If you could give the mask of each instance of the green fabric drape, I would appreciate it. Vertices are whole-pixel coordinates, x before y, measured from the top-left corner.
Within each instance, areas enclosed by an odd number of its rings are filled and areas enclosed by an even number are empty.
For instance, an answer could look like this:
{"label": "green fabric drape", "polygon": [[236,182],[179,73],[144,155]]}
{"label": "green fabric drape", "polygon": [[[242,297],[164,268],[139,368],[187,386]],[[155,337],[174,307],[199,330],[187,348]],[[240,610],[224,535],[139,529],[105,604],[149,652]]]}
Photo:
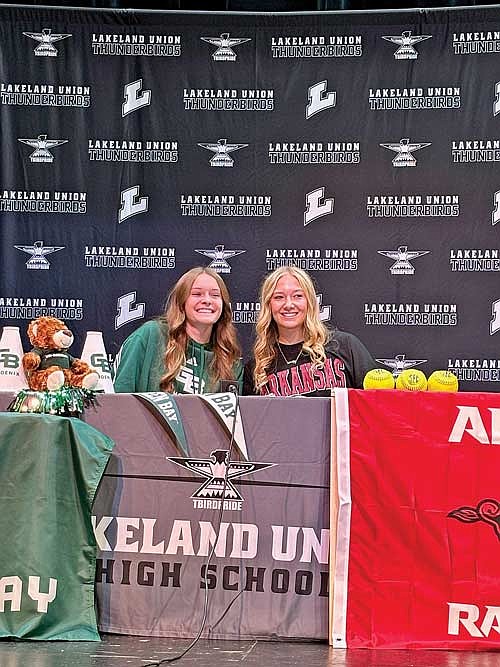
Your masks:
{"label": "green fabric drape", "polygon": [[94,590],[96,543],[91,522],[91,508],[97,488],[113,446],[113,440],[78,419],[46,415],[1,413],[0,418],[0,533],[2,540],[0,551],[0,637],[52,640],[99,640],[94,605]]}

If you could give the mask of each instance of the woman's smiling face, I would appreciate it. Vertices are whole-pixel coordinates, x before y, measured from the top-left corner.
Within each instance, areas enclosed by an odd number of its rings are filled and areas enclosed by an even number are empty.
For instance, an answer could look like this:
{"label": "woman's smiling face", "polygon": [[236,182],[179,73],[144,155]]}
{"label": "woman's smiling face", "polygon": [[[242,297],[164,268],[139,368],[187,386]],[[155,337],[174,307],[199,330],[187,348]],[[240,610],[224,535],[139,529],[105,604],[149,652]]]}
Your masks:
{"label": "woman's smiling face", "polygon": [[283,335],[288,339],[292,336],[298,339],[298,341],[303,340],[304,328],[304,323],[306,318],[308,305],[306,296],[297,279],[291,275],[288,274],[281,277],[277,282],[271,298],[270,304],[272,316],[277,326],[279,336]]}
{"label": "woman's smiling face", "polygon": [[189,295],[184,305],[187,323],[194,327],[213,325],[218,321],[222,313],[223,303],[221,292],[219,286],[213,277],[202,272],[195,280],[192,285]]}

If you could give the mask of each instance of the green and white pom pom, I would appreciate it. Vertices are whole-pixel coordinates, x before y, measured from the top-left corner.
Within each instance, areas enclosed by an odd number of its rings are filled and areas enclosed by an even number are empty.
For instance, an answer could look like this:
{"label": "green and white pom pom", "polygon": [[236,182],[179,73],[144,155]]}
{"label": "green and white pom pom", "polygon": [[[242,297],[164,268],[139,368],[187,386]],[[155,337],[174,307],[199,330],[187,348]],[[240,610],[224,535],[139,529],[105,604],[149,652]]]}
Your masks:
{"label": "green and white pom pom", "polygon": [[53,391],[37,391],[26,389],[20,390],[7,409],[12,412],[48,414],[64,416],[78,416],[82,414],[85,408],[96,403],[95,392],[87,389],[67,386],[63,386],[59,390]]}

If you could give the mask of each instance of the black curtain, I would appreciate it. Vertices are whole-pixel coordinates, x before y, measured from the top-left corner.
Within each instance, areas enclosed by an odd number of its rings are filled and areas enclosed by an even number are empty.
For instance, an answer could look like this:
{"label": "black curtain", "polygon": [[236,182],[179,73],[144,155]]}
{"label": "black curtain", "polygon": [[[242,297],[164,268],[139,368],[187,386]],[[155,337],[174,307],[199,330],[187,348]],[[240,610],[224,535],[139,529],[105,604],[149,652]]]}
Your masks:
{"label": "black curtain", "polygon": [[495,1],[481,0],[448,0],[444,1],[430,0],[417,1],[413,0],[406,1],[402,0],[87,0],[83,1],[75,0],[28,0],[19,4],[40,5],[124,9],[130,8],[143,9],[191,11],[219,11],[280,12],[329,11],[387,10],[409,8],[454,7],[463,6],[492,5],[499,4]]}

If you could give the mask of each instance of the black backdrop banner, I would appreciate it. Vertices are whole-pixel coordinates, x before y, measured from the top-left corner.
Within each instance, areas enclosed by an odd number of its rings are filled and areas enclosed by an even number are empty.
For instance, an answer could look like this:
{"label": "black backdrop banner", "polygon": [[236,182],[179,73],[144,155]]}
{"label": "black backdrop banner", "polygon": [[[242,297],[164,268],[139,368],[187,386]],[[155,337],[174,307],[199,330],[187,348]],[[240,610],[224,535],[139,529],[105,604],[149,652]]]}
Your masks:
{"label": "black backdrop banner", "polygon": [[195,265],[210,265],[221,273],[230,288],[235,321],[248,355],[257,313],[258,285],[266,273],[283,264],[298,264],[314,276],[324,322],[358,334],[382,366],[396,371],[416,365],[426,373],[450,367],[465,390],[496,391],[500,381],[500,282],[500,174],[500,8],[358,13],[248,14],[152,12],[6,7],[0,9],[0,208],[2,271],[0,290],[0,325],[20,326],[25,349],[29,349],[25,333],[29,320],[44,313],[63,318],[76,334],[73,354],[80,354],[87,330],[101,330],[111,359],[126,336],[146,320],[162,312],[167,292],[182,272]]}

